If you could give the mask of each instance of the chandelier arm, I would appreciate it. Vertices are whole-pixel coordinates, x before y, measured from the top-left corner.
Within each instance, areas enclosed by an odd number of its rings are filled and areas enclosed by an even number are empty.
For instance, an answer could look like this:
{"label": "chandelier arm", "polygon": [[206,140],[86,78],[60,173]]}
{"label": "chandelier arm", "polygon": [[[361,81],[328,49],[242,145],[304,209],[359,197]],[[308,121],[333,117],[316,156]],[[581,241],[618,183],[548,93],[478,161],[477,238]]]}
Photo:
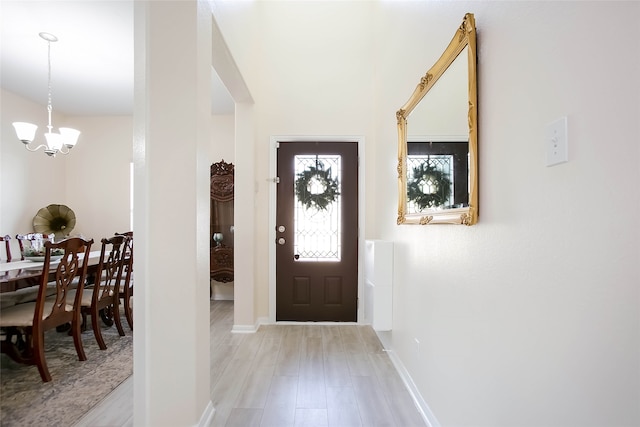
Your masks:
{"label": "chandelier arm", "polygon": [[35,152],[41,148],[43,148],[47,149],[49,147],[45,144],[41,144],[34,148],[32,148],[31,149],[30,144],[24,144],[24,146],[28,151]]}

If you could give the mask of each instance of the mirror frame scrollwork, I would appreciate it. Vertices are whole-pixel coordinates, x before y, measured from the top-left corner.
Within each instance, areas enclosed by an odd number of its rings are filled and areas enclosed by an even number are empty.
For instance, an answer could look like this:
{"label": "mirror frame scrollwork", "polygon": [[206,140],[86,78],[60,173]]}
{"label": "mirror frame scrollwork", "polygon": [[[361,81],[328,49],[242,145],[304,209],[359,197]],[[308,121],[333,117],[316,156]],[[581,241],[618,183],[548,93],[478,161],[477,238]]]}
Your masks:
{"label": "mirror frame scrollwork", "polygon": [[[398,211],[397,224],[455,224],[472,225],[478,222],[478,152],[477,148],[478,140],[476,58],[476,36],[475,19],[473,14],[467,13],[448,46],[438,60],[421,79],[413,93],[405,105],[396,113],[398,132]],[[468,61],[468,107],[469,181],[469,202],[467,207],[433,210],[422,213],[407,213],[407,157],[408,153],[407,134],[407,118],[410,114],[458,56],[467,47]]]}

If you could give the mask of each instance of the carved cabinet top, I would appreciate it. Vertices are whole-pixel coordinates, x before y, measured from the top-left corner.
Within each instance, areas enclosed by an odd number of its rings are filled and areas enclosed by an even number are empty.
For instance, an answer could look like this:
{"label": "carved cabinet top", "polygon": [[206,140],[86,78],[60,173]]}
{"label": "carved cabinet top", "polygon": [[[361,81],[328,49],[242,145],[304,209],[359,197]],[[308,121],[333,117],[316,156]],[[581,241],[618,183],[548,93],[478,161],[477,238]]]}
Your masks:
{"label": "carved cabinet top", "polygon": [[234,194],[234,165],[231,163],[227,163],[223,161],[211,164],[210,179],[210,189],[211,199],[222,202],[224,202],[233,200]]}

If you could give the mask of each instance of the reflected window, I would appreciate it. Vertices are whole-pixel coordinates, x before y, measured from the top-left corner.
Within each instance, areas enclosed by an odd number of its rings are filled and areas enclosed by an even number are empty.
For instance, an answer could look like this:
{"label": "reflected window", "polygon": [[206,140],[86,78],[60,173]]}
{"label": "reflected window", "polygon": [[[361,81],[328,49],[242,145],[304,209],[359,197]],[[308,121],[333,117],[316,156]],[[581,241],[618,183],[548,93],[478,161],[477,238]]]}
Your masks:
{"label": "reflected window", "polygon": [[468,141],[458,142],[408,142],[407,169],[407,213],[419,213],[426,210],[437,210],[469,206],[469,152]]}

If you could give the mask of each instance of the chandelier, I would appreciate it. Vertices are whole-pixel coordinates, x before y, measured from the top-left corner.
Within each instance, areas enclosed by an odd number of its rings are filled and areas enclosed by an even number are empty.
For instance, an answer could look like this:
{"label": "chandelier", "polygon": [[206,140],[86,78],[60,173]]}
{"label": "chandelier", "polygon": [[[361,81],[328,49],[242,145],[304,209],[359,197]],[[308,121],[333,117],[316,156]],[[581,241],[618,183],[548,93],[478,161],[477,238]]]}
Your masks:
{"label": "chandelier", "polygon": [[41,144],[34,148],[30,144],[33,142],[37,128],[37,125],[25,122],[16,122],[12,123],[15,129],[18,139],[23,143],[25,148],[30,151],[36,151],[42,147],[48,156],[55,157],[57,153],[68,154],[75,145],[79,136],[80,131],[74,129],[61,127],[58,134],[52,131],[53,127],[51,122],[52,110],[51,81],[51,42],[55,42],[59,39],[50,33],[42,32],[38,35],[47,42],[48,50],[48,102],[47,106],[48,116],[48,132],[44,134],[46,144]]}

